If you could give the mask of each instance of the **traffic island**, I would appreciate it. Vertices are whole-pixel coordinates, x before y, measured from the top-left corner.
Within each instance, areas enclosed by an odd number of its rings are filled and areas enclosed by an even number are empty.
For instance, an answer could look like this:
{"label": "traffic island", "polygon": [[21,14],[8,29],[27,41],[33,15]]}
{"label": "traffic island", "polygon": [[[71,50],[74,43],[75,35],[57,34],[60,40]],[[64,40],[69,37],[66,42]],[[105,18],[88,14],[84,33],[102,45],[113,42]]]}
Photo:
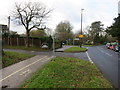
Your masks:
{"label": "traffic island", "polygon": [[74,47],[70,47],[72,48],[69,48],[63,51],[66,52],[73,53],[86,52],[87,50],[87,48]]}

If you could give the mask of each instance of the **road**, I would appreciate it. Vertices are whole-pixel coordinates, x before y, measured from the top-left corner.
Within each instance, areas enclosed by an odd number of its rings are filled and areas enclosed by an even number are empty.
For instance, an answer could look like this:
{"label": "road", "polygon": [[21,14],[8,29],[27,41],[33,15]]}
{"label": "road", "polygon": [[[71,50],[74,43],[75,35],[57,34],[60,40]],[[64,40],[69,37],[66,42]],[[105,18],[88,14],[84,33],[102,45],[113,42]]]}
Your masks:
{"label": "road", "polygon": [[[54,56],[70,57],[74,57],[85,60],[90,61],[90,62],[95,64],[100,70],[103,74],[105,78],[113,84],[113,86],[117,87],[120,86],[118,80],[120,80],[118,76],[120,76],[120,53],[116,52],[113,51],[108,49],[104,46],[96,46],[92,47],[89,47],[87,52],[76,53],[72,53],[56,52],[55,51]],[[5,49],[8,51],[13,51],[25,53],[39,55],[44,55],[51,56],[54,54],[51,52],[39,52],[31,51],[17,50],[13,50]]]}
{"label": "road", "polygon": [[117,84],[120,84],[118,81],[118,75],[120,75],[120,72],[117,71],[119,70],[118,67],[120,68],[120,64],[118,66],[118,63],[120,63],[119,54],[120,55],[118,52],[115,52],[106,48],[105,46],[96,46],[94,47],[89,47],[88,52],[88,54],[93,62],[93,64],[94,62],[99,69],[100,69],[104,76],[105,77],[111,82],[112,82],[112,84],[116,87],[120,86],[120,85]]}

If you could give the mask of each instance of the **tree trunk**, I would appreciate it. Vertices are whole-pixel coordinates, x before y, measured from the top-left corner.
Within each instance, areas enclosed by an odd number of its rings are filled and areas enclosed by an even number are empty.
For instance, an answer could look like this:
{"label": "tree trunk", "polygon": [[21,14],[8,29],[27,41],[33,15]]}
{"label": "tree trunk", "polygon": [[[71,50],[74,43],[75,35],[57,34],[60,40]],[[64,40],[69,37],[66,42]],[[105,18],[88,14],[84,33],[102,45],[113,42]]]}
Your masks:
{"label": "tree trunk", "polygon": [[26,42],[26,47],[29,48],[29,31],[27,29],[26,34],[27,35]]}

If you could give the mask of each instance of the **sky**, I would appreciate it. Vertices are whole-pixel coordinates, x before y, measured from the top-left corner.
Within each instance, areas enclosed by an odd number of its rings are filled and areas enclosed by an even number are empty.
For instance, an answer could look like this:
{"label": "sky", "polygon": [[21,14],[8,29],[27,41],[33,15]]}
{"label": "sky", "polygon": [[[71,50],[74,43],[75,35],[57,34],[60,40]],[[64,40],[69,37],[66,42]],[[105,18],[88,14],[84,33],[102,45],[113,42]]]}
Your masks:
{"label": "sky", "polygon": [[[66,20],[70,22],[73,27],[73,32],[78,32],[76,31],[80,30],[81,25],[80,18],[81,13],[81,9],[85,9],[83,11],[83,22],[82,22],[84,30],[88,25],[89,27],[91,23],[95,21],[101,21],[104,25],[104,27],[110,26],[114,21],[113,19],[118,16],[118,1],[120,0],[2,0],[0,4],[0,24],[8,24],[8,16],[10,16],[12,15],[11,11],[13,11],[14,6],[15,2],[19,3],[24,2],[40,2],[45,4],[48,9],[53,9],[53,10],[50,15],[49,19],[47,20],[46,25],[47,27],[53,29],[51,30],[55,30],[57,24],[58,25],[61,21],[65,21]],[[19,26],[14,23],[12,20],[11,23],[10,30],[15,31],[16,31],[20,34],[25,33],[25,30],[23,26]]]}

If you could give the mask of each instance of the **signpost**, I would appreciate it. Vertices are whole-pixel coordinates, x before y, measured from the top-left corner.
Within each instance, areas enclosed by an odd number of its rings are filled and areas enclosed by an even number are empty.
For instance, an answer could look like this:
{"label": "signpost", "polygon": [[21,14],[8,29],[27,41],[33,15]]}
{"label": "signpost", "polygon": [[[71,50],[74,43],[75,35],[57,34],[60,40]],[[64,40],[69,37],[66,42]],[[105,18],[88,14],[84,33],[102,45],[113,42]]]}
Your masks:
{"label": "signpost", "polygon": [[85,36],[81,34],[80,33],[79,38],[83,38]]}

